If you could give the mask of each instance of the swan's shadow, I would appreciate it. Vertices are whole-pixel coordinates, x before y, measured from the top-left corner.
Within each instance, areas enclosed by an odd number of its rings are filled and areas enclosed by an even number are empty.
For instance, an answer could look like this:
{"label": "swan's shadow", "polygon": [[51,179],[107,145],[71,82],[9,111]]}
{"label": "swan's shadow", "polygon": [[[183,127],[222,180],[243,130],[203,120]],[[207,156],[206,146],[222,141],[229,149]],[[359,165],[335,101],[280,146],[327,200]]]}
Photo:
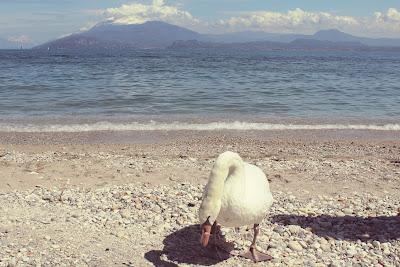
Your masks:
{"label": "swan's shadow", "polygon": [[151,250],[145,254],[145,258],[156,266],[159,267],[174,267],[179,265],[168,261],[173,261],[179,263],[206,265],[208,266],[216,264],[229,258],[229,253],[220,253],[220,258],[216,257],[215,253],[209,249],[202,248],[199,241],[200,239],[200,225],[191,225],[176,231],[166,237],[163,242],[164,246],[163,250]]}
{"label": "swan's shadow", "polygon": [[330,237],[339,240],[348,240],[355,241],[360,240],[365,242],[376,240],[382,242],[398,239],[400,238],[400,216],[385,216],[371,217],[345,216],[341,217],[328,215],[312,216],[290,215],[277,215],[272,218],[272,222],[283,225],[298,225],[304,228],[310,228],[313,233],[322,237]]}

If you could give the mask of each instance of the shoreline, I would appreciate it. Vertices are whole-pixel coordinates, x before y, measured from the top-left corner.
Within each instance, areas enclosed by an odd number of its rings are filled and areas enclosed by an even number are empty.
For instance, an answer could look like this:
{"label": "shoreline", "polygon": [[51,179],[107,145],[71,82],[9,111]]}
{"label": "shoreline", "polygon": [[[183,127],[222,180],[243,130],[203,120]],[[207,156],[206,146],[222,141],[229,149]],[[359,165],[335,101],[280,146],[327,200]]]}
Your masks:
{"label": "shoreline", "polygon": [[252,121],[234,120],[230,121],[222,120],[216,121],[212,120],[206,121],[161,121],[152,120],[148,121],[122,121],[72,122],[54,123],[44,122],[40,123],[6,122],[0,122],[0,132],[37,133],[70,132],[88,132],[111,131],[119,132],[120,131],[204,131],[208,132],[213,131],[317,131],[321,130],[334,131],[400,131],[400,124],[396,121],[381,121],[377,122],[357,121],[352,122],[348,121],[301,121],[297,120],[293,121]]}
{"label": "shoreline", "polygon": [[346,142],[350,141],[367,142],[397,142],[400,138],[400,131],[394,130],[371,130],[365,129],[361,130],[357,129],[311,129],[313,130],[300,129],[274,130],[207,130],[203,131],[193,130],[122,130],[118,131],[112,130],[67,132],[69,131],[41,132],[8,132],[0,131],[0,145],[13,144],[23,144],[27,145],[42,144],[46,144],[50,145],[55,144],[140,144],[165,143],[194,138],[220,137],[232,139],[233,142],[235,138],[248,138],[260,141],[280,140],[285,141],[311,142],[316,141],[322,142],[327,141],[342,141]]}

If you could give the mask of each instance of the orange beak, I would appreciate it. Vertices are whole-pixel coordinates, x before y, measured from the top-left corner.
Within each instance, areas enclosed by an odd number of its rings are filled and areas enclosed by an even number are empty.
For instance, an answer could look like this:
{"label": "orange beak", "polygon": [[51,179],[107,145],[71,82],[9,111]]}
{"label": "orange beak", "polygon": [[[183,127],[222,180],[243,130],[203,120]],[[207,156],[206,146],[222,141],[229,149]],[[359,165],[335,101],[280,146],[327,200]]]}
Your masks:
{"label": "orange beak", "polygon": [[203,224],[202,225],[202,233],[200,242],[203,247],[206,247],[208,245],[211,233],[211,228],[212,228],[211,224],[208,221]]}

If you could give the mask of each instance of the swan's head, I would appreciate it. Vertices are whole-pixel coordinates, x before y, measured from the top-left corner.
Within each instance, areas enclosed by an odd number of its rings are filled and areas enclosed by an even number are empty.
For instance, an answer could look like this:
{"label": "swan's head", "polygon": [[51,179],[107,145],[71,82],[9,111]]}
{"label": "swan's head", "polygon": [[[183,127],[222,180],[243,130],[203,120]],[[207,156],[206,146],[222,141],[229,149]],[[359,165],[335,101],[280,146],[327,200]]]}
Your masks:
{"label": "swan's head", "polygon": [[221,201],[216,201],[206,197],[207,198],[204,198],[201,204],[199,211],[199,222],[201,226],[202,234],[201,239],[201,243],[204,247],[208,245],[208,243],[211,231],[212,226],[216,220],[217,217],[219,213],[221,205]]}
{"label": "swan's head", "polygon": [[208,218],[202,225],[201,223],[201,228],[202,232],[200,242],[203,247],[206,247],[208,245],[210,236],[211,234],[212,225],[209,221]]}

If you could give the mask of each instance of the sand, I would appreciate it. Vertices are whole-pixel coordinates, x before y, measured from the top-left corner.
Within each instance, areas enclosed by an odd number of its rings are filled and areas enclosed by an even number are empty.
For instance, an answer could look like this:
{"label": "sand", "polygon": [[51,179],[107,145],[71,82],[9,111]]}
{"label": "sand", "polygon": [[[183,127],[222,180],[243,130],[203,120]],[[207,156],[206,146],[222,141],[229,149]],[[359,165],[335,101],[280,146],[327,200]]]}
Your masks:
{"label": "sand", "polygon": [[300,190],[306,190],[313,194],[357,191],[381,194],[385,191],[394,192],[400,188],[400,134],[396,132],[334,131],[240,132],[174,132],[149,132],[49,133],[24,134],[20,133],[0,133],[0,161],[1,167],[0,192],[33,188],[37,185],[61,187],[65,186],[100,187],[107,184],[120,185],[137,181],[155,184],[176,182],[205,183],[213,161],[219,153],[228,150],[236,151],[247,161],[255,164],[264,170],[272,184],[272,188],[295,193]]}
{"label": "sand", "polygon": [[[155,258],[146,254],[152,247],[162,249],[163,240],[173,233],[185,229],[196,222],[195,208],[185,211],[189,214],[178,222],[161,218],[159,224],[169,224],[155,234],[152,240],[140,246],[137,242],[128,239],[132,236],[128,226],[109,231],[101,240],[114,243],[108,246],[99,240],[91,244],[88,240],[100,235],[104,228],[80,231],[80,238],[85,241],[85,254],[77,241],[67,241],[67,236],[72,235],[76,219],[69,220],[73,214],[68,216],[60,215],[63,223],[39,223],[35,230],[27,232],[24,223],[37,217],[47,218],[51,214],[66,209],[63,214],[69,214],[73,202],[61,201],[64,193],[73,194],[74,190],[84,198],[85,191],[95,195],[103,190],[135,193],[135,188],[163,188],[162,192],[192,186],[193,194],[201,195],[201,188],[206,183],[210,169],[217,155],[226,150],[236,151],[247,161],[256,165],[265,171],[270,182],[272,192],[278,194],[282,200],[274,209],[275,215],[282,208],[287,213],[299,211],[285,208],[285,201],[307,204],[320,198],[338,202],[342,198],[364,205],[363,201],[378,201],[383,208],[389,207],[389,215],[395,215],[400,187],[400,133],[387,131],[237,131],[209,132],[172,131],[168,132],[96,132],[74,133],[0,133],[0,194],[3,214],[0,224],[9,230],[0,229],[0,244],[10,252],[0,252],[0,266],[4,263],[19,264],[29,259],[28,264],[39,264],[106,266],[111,264],[137,266],[157,264]],[[306,258],[312,262],[318,250],[307,252],[312,244],[285,256],[284,249],[268,248],[277,250],[275,264],[304,264]],[[394,255],[400,250],[398,235],[389,240],[390,247],[383,256],[383,262],[395,266]],[[342,264],[347,252],[347,246],[344,251],[326,256],[321,264]],[[171,264],[208,265],[207,261],[184,261],[174,258],[172,250],[162,260],[169,260]],[[98,216],[98,212],[90,213],[78,206],[78,217]],[[367,206],[359,211],[359,216],[376,215],[384,210],[367,213]],[[224,263],[232,266],[249,263],[237,258]],[[200,201],[198,197],[184,199],[196,208]],[[137,246],[134,254],[128,252],[130,242]],[[119,214],[123,208],[108,208],[107,211]],[[133,210],[124,202],[130,214],[141,211],[140,207]],[[32,193],[39,199],[32,204],[28,199]],[[348,207],[339,205],[333,213],[341,212]],[[301,242],[301,239],[283,239],[282,242]],[[352,240],[347,244],[357,250],[357,242]],[[26,216],[24,209],[30,209],[35,216]],[[135,223],[135,216],[129,215],[130,221],[125,224]],[[324,208],[321,201],[318,214],[323,214]],[[33,243],[29,247],[25,244],[28,236]],[[27,253],[31,250],[46,252],[43,254]],[[370,265],[382,258],[371,258]],[[55,195],[48,200],[45,192]],[[278,221],[268,227],[278,227]],[[384,199],[388,196],[393,196],[390,201]],[[34,242],[45,238],[46,242]],[[107,253],[111,248],[116,253]],[[67,258],[66,251],[72,253]],[[51,204],[42,205],[40,201]],[[166,206],[176,204],[167,202]],[[269,244],[273,238],[269,235]],[[370,245],[375,240],[369,239]]]}

